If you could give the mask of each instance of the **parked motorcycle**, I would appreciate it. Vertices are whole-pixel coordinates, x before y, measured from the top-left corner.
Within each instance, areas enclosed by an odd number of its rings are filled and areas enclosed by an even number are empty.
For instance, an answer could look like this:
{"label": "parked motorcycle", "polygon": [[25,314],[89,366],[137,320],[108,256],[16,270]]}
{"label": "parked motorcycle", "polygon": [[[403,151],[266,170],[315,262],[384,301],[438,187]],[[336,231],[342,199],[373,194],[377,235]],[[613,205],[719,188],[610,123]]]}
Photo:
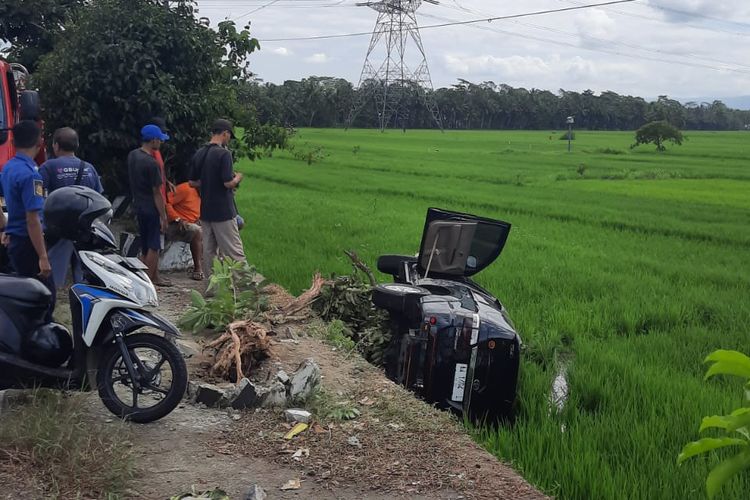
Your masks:
{"label": "parked motorcycle", "polygon": [[145,272],[146,266],[137,259],[121,257],[113,251],[116,247],[115,239],[107,224],[111,218],[111,203],[99,193],[83,186],[70,186],[53,191],[45,202],[44,215],[48,236],[72,240],[84,272],[84,283],[76,283],[68,290],[73,332],[58,323],[46,323],[42,320],[52,298],[49,290],[36,279],[0,274],[0,389],[38,387],[90,390],[96,388],[105,406],[117,416],[141,423],[154,421],[168,414],[179,404],[187,388],[188,376],[184,360],[174,341],[180,334],[179,330],[163,317],[145,308],[158,306],[156,290]]}

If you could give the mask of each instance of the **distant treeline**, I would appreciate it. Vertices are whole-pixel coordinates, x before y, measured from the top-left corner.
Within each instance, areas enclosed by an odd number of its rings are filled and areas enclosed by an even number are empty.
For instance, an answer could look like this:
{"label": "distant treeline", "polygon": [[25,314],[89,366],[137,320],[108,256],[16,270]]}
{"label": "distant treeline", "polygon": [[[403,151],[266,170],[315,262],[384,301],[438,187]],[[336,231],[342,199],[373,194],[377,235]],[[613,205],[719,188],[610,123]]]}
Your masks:
{"label": "distant treeline", "polygon": [[[639,97],[627,96],[608,91],[596,95],[591,89],[580,93],[561,89],[556,93],[545,90],[518,88],[492,82],[474,83],[461,80],[455,85],[433,91],[429,95],[437,105],[444,127],[450,129],[564,129],[567,116],[575,116],[575,129],[618,130],[633,130],[650,121],[665,120],[682,129],[697,130],[740,130],[750,127],[750,111],[729,109],[722,101],[681,103],[664,95],[651,102]],[[240,96],[241,101],[256,108],[261,122],[298,127],[345,127],[354,102],[361,102],[361,107],[352,126],[366,128],[379,126],[379,112],[383,105],[377,105],[372,92],[354,89],[353,84],[341,78],[312,77],[297,81],[286,81],[282,85],[254,82],[244,88]],[[415,87],[389,89],[393,95],[403,95],[404,112],[390,120],[389,127],[435,128],[436,124]]]}

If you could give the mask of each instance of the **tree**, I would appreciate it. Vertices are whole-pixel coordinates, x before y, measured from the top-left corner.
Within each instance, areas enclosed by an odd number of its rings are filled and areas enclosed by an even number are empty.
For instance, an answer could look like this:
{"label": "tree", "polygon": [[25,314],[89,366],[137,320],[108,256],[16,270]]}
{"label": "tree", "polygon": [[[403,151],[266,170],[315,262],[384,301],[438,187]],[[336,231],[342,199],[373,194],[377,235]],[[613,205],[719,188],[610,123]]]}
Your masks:
{"label": "tree", "polygon": [[221,23],[217,32],[199,24],[193,14],[192,2],[179,2],[169,10],[157,0],[99,0],[85,3],[73,20],[67,23],[53,50],[42,59],[33,81],[40,88],[45,104],[45,119],[50,130],[63,126],[71,126],[77,129],[82,139],[82,156],[97,165],[109,183],[119,189],[127,182],[124,161],[129,150],[139,145],[139,129],[152,116],[163,116],[170,127],[172,139],[166,144],[165,153],[168,167],[184,166],[196,148],[206,140],[210,123],[218,117],[232,118],[239,127],[247,123],[255,117],[238,106],[236,96],[237,84],[248,76],[247,57],[260,46],[246,28],[240,31],[229,20]]}
{"label": "tree", "polygon": [[11,61],[21,63],[33,72],[41,56],[50,52],[53,48],[55,39],[61,31],[65,22],[74,10],[83,5],[84,0],[3,0],[0,4],[0,40],[9,45],[5,54]]}
{"label": "tree", "polygon": [[630,147],[633,148],[639,145],[652,143],[656,145],[656,149],[660,152],[666,150],[664,143],[667,141],[681,146],[683,139],[683,135],[678,129],[664,120],[647,123],[637,130],[635,136],[637,141]]}

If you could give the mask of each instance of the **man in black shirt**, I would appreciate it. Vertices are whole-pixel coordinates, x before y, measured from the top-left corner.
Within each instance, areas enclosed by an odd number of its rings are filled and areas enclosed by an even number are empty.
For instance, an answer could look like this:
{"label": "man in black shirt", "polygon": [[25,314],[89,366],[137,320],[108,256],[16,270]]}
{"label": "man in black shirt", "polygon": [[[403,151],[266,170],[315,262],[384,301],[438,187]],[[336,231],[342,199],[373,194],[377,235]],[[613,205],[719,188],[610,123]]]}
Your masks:
{"label": "man in black shirt", "polygon": [[233,136],[233,124],[227,120],[219,119],[214,122],[211,131],[211,139],[209,143],[198,150],[192,158],[190,181],[192,186],[200,188],[201,202],[200,217],[203,236],[203,242],[205,269],[210,271],[218,250],[222,257],[230,258],[236,261],[246,262],[243,245],[240,236],[236,218],[237,214],[234,199],[234,191],[242,180],[242,173],[234,173],[232,154],[225,148]]}
{"label": "man in black shirt", "polygon": [[159,278],[158,269],[159,252],[162,248],[162,235],[165,231],[167,226],[166,211],[161,189],[162,179],[160,168],[153,155],[160,147],[163,142],[169,139],[168,135],[164,134],[158,126],[151,124],[143,127],[141,131],[142,141],[142,146],[130,152],[128,159],[128,171],[133,203],[139,227],[142,250],[142,259],[148,268],[148,274],[152,282],[158,286],[169,286],[169,281]]}

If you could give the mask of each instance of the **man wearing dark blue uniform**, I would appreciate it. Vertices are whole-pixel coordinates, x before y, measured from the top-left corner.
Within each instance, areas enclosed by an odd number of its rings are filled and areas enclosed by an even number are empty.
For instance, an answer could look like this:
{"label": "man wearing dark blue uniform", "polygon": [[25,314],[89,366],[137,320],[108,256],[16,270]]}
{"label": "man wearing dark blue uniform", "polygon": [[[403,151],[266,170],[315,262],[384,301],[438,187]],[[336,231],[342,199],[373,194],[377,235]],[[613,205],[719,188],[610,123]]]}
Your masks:
{"label": "man wearing dark blue uniform", "polygon": [[51,274],[51,269],[44,240],[42,210],[45,196],[42,178],[33,159],[39,151],[42,133],[34,121],[19,121],[13,128],[12,135],[17,154],[6,163],[0,175],[0,196],[4,197],[8,213],[7,222],[4,215],[0,215],[0,228],[3,244],[7,245],[10,262],[16,273],[22,276],[37,278],[48,287],[52,294],[52,302],[46,317],[47,321],[51,321],[55,302],[55,288]]}
{"label": "man wearing dark blue uniform", "polygon": [[[39,167],[39,172],[43,180],[45,191],[49,194],[60,188],[73,185],[81,185],[102,193],[103,189],[99,176],[93,165],[78,158],[75,153],[79,146],[79,138],[77,132],[69,127],[64,127],[54,131],[52,144],[55,157],[47,161]],[[48,256],[52,266],[54,283],[59,287],[64,287],[69,269],[72,265],[74,283],[82,282],[83,274],[73,243],[68,240],[61,239],[48,248]]]}
{"label": "man wearing dark blue uniform", "polygon": [[88,187],[103,194],[103,188],[98,174],[93,165],[78,158],[75,153],[79,146],[79,138],[77,132],[68,126],[55,130],[53,137],[53,150],[55,157],[47,161],[39,167],[39,172],[43,179],[45,189],[49,195],[58,188],[73,185],[79,185]]}

